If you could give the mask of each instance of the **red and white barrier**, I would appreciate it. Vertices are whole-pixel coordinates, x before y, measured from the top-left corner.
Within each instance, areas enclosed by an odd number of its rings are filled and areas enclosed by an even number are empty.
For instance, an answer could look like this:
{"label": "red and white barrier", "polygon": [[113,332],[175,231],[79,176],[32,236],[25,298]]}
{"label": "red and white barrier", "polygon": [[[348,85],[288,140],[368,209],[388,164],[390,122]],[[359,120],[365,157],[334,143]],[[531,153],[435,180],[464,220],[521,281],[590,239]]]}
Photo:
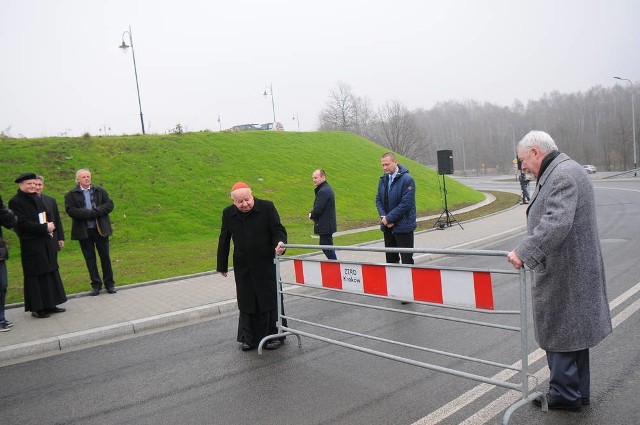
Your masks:
{"label": "red and white barrier", "polygon": [[314,287],[337,289],[352,293],[377,295],[405,301],[418,301],[485,309],[494,309],[491,276],[490,272],[441,270],[431,268],[407,267],[400,267],[389,265],[377,265],[336,262],[322,262],[303,260],[294,260],[295,276],[296,283]]}

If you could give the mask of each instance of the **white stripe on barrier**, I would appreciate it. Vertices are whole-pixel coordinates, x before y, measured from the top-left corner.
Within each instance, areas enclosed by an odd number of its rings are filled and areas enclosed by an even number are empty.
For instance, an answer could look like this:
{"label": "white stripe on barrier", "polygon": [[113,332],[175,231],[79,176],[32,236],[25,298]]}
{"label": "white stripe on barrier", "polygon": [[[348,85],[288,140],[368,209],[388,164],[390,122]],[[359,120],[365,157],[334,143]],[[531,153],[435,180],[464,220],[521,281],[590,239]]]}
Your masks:
{"label": "white stripe on barrier", "polygon": [[413,299],[413,285],[412,270],[411,268],[389,267],[385,267],[386,271],[387,292],[390,298],[409,300]]}
{"label": "white stripe on barrier", "polygon": [[473,273],[459,271],[443,270],[440,272],[442,282],[447,284],[442,286],[443,299],[445,304],[464,305],[475,305],[475,294],[473,277]]}

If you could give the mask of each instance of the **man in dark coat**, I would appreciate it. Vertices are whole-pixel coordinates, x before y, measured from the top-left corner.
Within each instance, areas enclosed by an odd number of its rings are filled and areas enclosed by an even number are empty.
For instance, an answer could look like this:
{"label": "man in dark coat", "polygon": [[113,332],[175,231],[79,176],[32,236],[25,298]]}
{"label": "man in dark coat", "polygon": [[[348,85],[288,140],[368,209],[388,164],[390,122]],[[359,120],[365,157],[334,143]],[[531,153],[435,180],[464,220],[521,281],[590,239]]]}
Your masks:
{"label": "man in dark coat", "polygon": [[1,197],[0,198],[0,332],[6,332],[10,330],[13,325],[12,321],[8,321],[5,316],[5,303],[8,286],[8,275],[6,265],[6,261],[8,258],[8,248],[3,240],[2,227],[9,229],[15,228],[16,224],[16,218],[12,211],[5,206]]}
{"label": "man in dark coat", "polygon": [[519,177],[519,181],[521,186],[522,196],[522,204],[528,204],[530,200],[529,187],[529,178],[528,178],[526,173],[522,171],[521,170]]}
{"label": "man in dark coat", "polygon": [[[78,240],[90,275],[92,291],[89,295],[98,296],[103,284],[109,294],[116,294],[113,271],[110,258],[109,237],[113,232],[109,215],[115,207],[106,190],[99,186],[92,185],[92,179],[91,172],[86,169],[81,169],[76,172],[76,179],[77,185],[65,195],[65,209],[68,215],[73,219],[72,223],[71,240]],[[102,279],[99,273],[96,258],[96,249],[99,254],[102,271]]]}
{"label": "man in dark coat", "polygon": [[[233,260],[238,306],[240,311],[237,340],[244,352],[256,348],[263,337],[277,333],[277,286],[275,264],[275,255],[282,255],[285,250],[284,245],[287,241],[287,234],[276,209],[271,201],[254,198],[248,185],[239,181],[232,187],[231,198],[234,204],[223,209],[221,230],[218,243],[217,258],[217,271],[226,277],[228,270],[228,261],[231,239],[234,245]],[[278,349],[283,343],[283,339],[272,339],[265,344],[265,349]]]}
{"label": "man in dark coat", "polygon": [[16,232],[20,240],[21,256],[24,279],[24,301],[25,311],[31,311],[33,316],[39,318],[49,317],[51,313],[64,313],[65,309],[57,307],[58,304],[65,303],[67,299],[59,272],[57,257],[58,244],[53,237],[53,233],[56,229],[55,224],[48,219],[44,205],[36,193],[36,175],[32,173],[26,173],[19,176],[15,181],[19,186],[17,193],[9,202],[9,208],[15,213],[17,220]]}
{"label": "man in dark coat", "polygon": [[43,203],[44,204],[48,219],[54,223],[56,228],[53,234],[54,240],[55,240],[59,250],[64,247],[65,240],[64,231],[57,202],[54,198],[43,193],[44,185],[44,177],[41,175],[36,175],[36,193]]}
{"label": "man in dark coat", "polygon": [[[415,188],[415,182],[408,169],[398,163],[394,154],[386,151],[381,158],[381,164],[384,174],[380,177],[376,199],[376,205],[380,218],[380,225],[384,235],[385,247],[414,248],[414,231],[417,226],[416,217]],[[414,264],[413,254],[386,253],[386,263],[399,263],[402,257],[402,264]]]}
{"label": "man in dark coat", "polygon": [[508,255],[508,260],[517,270],[525,264],[535,272],[532,290],[533,316],[537,343],[546,352],[550,375],[549,390],[546,396],[549,408],[580,411],[583,405],[590,403],[590,381],[589,350],[613,331],[606,289],[605,273],[597,226],[595,200],[591,182],[582,166],[559,151],[551,136],[541,131],[531,131],[518,143],[518,156],[522,163],[522,169],[532,173],[538,180],[527,211],[528,234]]}
{"label": "man in dark coat", "polygon": [[[312,174],[312,180],[315,186],[315,198],[313,208],[309,215],[309,219],[314,221],[314,233],[319,235],[319,245],[333,245],[333,234],[337,229],[336,218],[335,195],[333,189],[326,180],[326,175],[325,171],[321,169],[317,169]],[[323,250],[326,257],[331,260],[337,260],[335,250]]]}

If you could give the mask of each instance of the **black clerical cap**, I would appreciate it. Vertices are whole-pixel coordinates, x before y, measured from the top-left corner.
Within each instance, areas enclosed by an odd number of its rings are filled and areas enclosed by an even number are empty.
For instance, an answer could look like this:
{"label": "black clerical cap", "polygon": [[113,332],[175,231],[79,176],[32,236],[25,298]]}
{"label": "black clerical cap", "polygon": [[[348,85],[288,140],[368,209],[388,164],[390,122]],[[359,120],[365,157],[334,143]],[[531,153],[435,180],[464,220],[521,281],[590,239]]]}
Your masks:
{"label": "black clerical cap", "polygon": [[29,180],[36,179],[36,174],[34,173],[24,173],[22,174],[16,178],[15,183],[20,183],[26,180]]}

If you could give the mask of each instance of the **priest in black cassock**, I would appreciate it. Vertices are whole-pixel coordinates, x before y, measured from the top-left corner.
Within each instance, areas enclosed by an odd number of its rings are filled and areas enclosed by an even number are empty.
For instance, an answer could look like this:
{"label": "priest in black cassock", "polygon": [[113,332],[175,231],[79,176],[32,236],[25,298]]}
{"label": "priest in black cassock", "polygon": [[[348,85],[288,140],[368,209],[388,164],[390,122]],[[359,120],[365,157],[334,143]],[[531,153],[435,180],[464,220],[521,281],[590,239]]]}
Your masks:
{"label": "priest in black cassock", "polygon": [[[223,209],[221,230],[218,243],[217,260],[217,271],[226,277],[228,270],[228,261],[231,239],[234,245],[233,261],[238,307],[240,311],[237,340],[241,345],[243,352],[257,347],[263,337],[277,333],[277,283],[274,259],[276,255],[282,255],[285,251],[284,245],[287,241],[287,234],[274,205],[271,201],[254,198],[248,184],[239,181],[232,187],[231,195],[234,204]],[[284,343],[284,337],[267,341],[264,346],[265,349],[277,349]]]}
{"label": "priest in black cassock", "polygon": [[48,317],[53,313],[60,313],[66,310],[56,306],[65,303],[67,299],[59,271],[57,260],[58,241],[52,236],[56,229],[55,224],[46,217],[46,209],[36,192],[36,173],[23,173],[15,181],[19,186],[17,193],[9,202],[9,207],[15,214],[17,219],[16,232],[19,238],[24,280],[24,299],[25,311],[31,311],[33,317],[42,318]]}

